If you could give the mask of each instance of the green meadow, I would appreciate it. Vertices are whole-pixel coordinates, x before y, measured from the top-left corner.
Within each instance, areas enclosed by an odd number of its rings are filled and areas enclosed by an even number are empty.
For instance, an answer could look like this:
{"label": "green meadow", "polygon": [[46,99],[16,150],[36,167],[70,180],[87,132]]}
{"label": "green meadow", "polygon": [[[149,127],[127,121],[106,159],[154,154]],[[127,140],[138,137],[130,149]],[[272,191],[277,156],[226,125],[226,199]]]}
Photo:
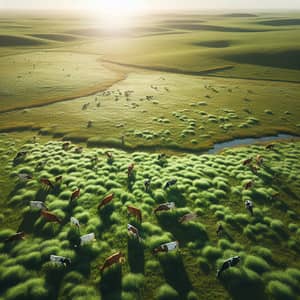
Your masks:
{"label": "green meadow", "polygon": [[[166,14],[139,16],[118,27],[110,26],[95,16],[15,12],[0,13],[0,300],[139,299],[299,300],[300,291],[300,231],[299,227],[300,155],[300,13]],[[268,149],[264,143],[225,149],[215,154],[206,154],[216,143],[250,137],[274,136],[281,133],[290,134],[294,139],[274,141],[274,148]],[[30,201],[42,201],[48,209],[62,220],[61,224],[46,222],[37,209],[30,208]],[[101,274],[99,269],[107,257],[120,250],[125,256],[125,262],[110,267]],[[242,259],[238,265],[227,269],[218,280],[215,273],[225,260],[238,254]],[[154,255],[152,249],[170,241],[179,241],[179,251]],[[71,265],[66,267],[48,261],[51,254],[71,258]],[[141,224],[126,212],[128,204],[139,208],[144,216]],[[94,233],[96,238],[94,242],[75,248],[81,235]],[[175,202],[175,209],[154,214],[153,210],[164,202]],[[141,241],[127,234],[128,222],[139,229]],[[97,206],[103,198],[111,193],[115,195],[111,203],[98,210]],[[25,240],[5,242],[7,238],[20,231],[25,231]],[[197,213],[197,219],[182,224],[177,220],[188,213]],[[255,205],[252,217],[244,206],[248,199]],[[40,181],[44,177],[55,185],[47,190]],[[70,203],[71,194],[80,187],[80,197]],[[70,224],[70,216],[80,221],[80,230]],[[133,176],[127,177],[127,167],[134,162]],[[164,184],[175,178],[176,184],[166,189]],[[151,178],[150,190],[146,190],[143,183]],[[220,223],[224,229],[220,236],[215,233]],[[70,141],[70,149],[64,149],[63,143]],[[260,166],[256,161],[258,155],[264,159]],[[113,160],[107,158],[106,151],[113,153]],[[249,189],[244,188],[249,181],[255,184]],[[29,176],[28,180],[19,179],[20,174]],[[22,152],[28,153],[20,159],[15,158]],[[252,157],[250,166],[242,163]],[[55,178],[60,176],[62,180],[55,183]],[[158,153],[166,153],[160,159]]]}
{"label": "green meadow", "polygon": [[[1,201],[1,229],[0,233],[1,287],[2,299],[203,299],[298,299],[300,282],[299,259],[300,244],[299,235],[299,165],[300,143],[295,142],[276,144],[276,150],[266,150],[264,145],[228,149],[217,155],[200,155],[168,156],[161,162],[156,154],[141,152],[129,153],[112,149],[84,149],[82,154],[75,153],[76,145],[65,151],[60,141],[39,139],[34,142],[16,134],[1,134],[1,189],[5,202]],[[29,208],[29,201],[43,201],[49,210],[61,218],[62,224],[45,222],[38,210]],[[107,257],[117,251],[122,251],[126,258],[125,264],[114,266],[100,274],[99,268]],[[219,280],[215,278],[216,270],[225,259],[234,255],[241,255],[241,263],[225,272]],[[178,239],[181,251],[152,255],[152,249],[162,243]],[[264,156],[264,165],[255,173],[242,163],[245,159],[259,155]],[[70,268],[49,263],[49,254],[68,256],[72,261]],[[74,242],[80,235],[95,232],[96,241],[80,247],[74,247]],[[132,205],[142,210],[143,220],[141,224],[127,214],[127,205]],[[56,176],[62,176],[62,182],[47,190],[39,183],[39,178],[48,178],[53,181]],[[176,203],[175,210],[154,214],[153,209],[162,203],[171,201]],[[26,231],[25,241],[3,243],[4,239],[17,231]],[[141,241],[127,235],[127,226],[129,222],[140,230]],[[177,219],[189,212],[197,213],[198,219],[181,225]],[[109,193],[115,193],[114,201],[98,211],[96,206]],[[244,206],[246,199],[255,202],[253,218],[247,211]],[[81,188],[81,195],[73,204],[69,201],[72,191]],[[27,156],[16,164],[14,159],[16,151],[27,151]],[[80,231],[70,224],[70,216],[77,218],[81,223]],[[135,163],[135,171],[132,177],[127,178],[127,165]],[[20,173],[32,174],[32,179],[24,182],[17,179]],[[166,190],[162,187],[172,178],[177,178],[177,184]],[[255,180],[255,187],[246,191],[243,185],[250,180]],[[145,191],[144,180],[152,178],[150,191]],[[224,228],[224,232],[217,237],[216,229],[220,222]],[[113,162],[107,160],[105,150],[113,151]],[[98,157],[98,163],[93,162],[93,157]]]}

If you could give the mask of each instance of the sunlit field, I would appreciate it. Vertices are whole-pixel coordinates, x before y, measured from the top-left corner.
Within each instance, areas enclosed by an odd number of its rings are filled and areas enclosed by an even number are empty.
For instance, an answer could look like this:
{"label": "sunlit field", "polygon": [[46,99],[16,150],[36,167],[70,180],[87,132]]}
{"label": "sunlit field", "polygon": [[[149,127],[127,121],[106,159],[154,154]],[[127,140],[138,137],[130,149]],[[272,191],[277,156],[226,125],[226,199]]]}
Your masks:
{"label": "sunlit field", "polygon": [[[123,2],[110,1],[105,8],[108,12],[117,6],[113,14],[99,14],[96,5],[93,14],[1,12],[0,20],[0,300],[50,300],[115,299],[136,300],[145,299],[300,300],[300,254],[299,203],[300,181],[300,13],[176,13],[144,14],[142,2],[134,10]],[[240,256],[240,263],[227,269],[217,278],[216,273],[227,259]],[[157,246],[177,241],[179,246],[174,250],[155,254]],[[218,152],[208,152],[213,146],[232,140],[236,147],[226,147]],[[243,145],[241,138],[255,138],[268,137],[269,141]],[[100,271],[107,259],[120,251],[123,257]],[[83,245],[81,236],[94,233],[92,240]],[[51,255],[70,259],[65,263],[50,260]],[[132,224],[139,234],[128,231],[128,224]],[[134,215],[128,206],[138,210],[142,217]],[[253,204],[252,210],[244,206],[248,200]],[[172,203],[172,209],[161,209],[167,203]]]}

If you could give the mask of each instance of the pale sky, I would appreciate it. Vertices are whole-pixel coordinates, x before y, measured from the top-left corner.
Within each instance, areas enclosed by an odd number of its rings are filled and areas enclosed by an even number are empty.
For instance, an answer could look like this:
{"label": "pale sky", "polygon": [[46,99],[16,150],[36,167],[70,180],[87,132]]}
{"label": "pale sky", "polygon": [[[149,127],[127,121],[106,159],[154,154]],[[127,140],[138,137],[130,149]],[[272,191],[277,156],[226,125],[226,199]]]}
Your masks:
{"label": "pale sky", "polygon": [[265,9],[269,10],[282,9],[287,9],[291,10],[300,9],[300,0],[0,0],[0,9],[62,9],[81,9],[104,10],[109,10],[117,8],[132,11],[137,11],[144,10],[144,11],[165,9],[176,10],[188,10],[192,9],[197,10],[205,10],[209,9],[220,10],[224,9],[231,10],[254,10]]}

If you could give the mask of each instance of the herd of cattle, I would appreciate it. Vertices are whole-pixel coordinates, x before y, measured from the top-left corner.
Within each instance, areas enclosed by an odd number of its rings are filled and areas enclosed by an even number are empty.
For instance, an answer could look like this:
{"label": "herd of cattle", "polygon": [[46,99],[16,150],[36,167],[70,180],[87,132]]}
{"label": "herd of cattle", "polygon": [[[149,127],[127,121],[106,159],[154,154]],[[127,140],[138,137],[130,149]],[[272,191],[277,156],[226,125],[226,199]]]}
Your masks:
{"label": "herd of cattle", "polygon": [[[33,209],[39,209],[42,217],[48,222],[56,222],[61,224],[62,220],[56,215],[48,210],[44,202],[40,201],[30,201],[30,207]],[[117,252],[106,259],[101,267],[99,268],[101,272],[112,265],[119,263],[125,260],[125,256],[121,252]],[[245,166],[249,166],[252,172],[256,173],[259,168],[263,165],[264,161],[262,156],[258,155],[258,157],[246,159],[241,163]],[[152,250],[153,255],[161,252],[168,252],[180,249],[179,248],[179,241],[174,241],[162,244]],[[224,261],[222,266],[217,272],[217,278],[219,278],[222,272],[232,266],[237,265],[240,260],[240,256],[234,256]],[[55,177],[53,182],[47,178],[41,178],[40,182],[46,190],[50,190],[54,188],[55,184],[59,184],[62,180],[62,176]],[[68,266],[71,264],[71,259],[65,257],[54,255],[50,255],[50,261],[61,265]],[[154,210],[155,215],[159,212],[175,209],[176,207],[174,202],[167,202],[158,205]],[[134,216],[142,224],[142,211],[136,207],[128,205],[127,208],[128,214]],[[130,224],[127,224],[127,233],[140,241],[142,241],[138,228]],[[89,233],[80,237],[80,243],[74,247],[78,247],[95,240],[95,233]],[[100,210],[111,202],[113,201],[115,195],[112,193],[103,198],[101,202],[98,204],[97,209]],[[197,214],[190,212],[179,218],[177,222],[182,223],[188,222],[197,218]],[[5,241],[5,243],[11,242],[24,239],[25,233],[22,231],[8,237]],[[78,198],[80,197],[80,190],[79,188],[72,192],[70,199],[70,203],[74,202]],[[127,171],[128,179],[131,179],[134,174],[135,165],[133,163],[128,166]],[[21,173],[17,175],[21,181],[27,181],[32,179],[31,175],[25,173]],[[19,161],[24,159],[27,153],[25,151],[17,152],[17,154],[13,161]],[[165,191],[177,183],[177,179],[171,179],[165,183],[164,187]],[[253,217],[253,202],[248,200],[245,203],[245,207]],[[144,187],[146,192],[150,191],[151,183],[151,179],[146,179],[144,182]],[[71,217],[70,220],[71,224],[80,228],[80,223],[75,217]],[[244,185],[244,189],[251,189],[254,185],[254,180],[250,180]],[[109,164],[114,160],[112,152],[106,152],[107,157]],[[70,150],[70,143],[68,142],[62,145],[64,150]],[[270,144],[266,146],[266,150],[271,150],[274,148],[274,144]],[[222,225],[219,223],[217,230],[218,235],[223,229]],[[75,152],[81,153],[82,148],[75,148]],[[157,159],[163,158],[164,156],[160,154]]]}

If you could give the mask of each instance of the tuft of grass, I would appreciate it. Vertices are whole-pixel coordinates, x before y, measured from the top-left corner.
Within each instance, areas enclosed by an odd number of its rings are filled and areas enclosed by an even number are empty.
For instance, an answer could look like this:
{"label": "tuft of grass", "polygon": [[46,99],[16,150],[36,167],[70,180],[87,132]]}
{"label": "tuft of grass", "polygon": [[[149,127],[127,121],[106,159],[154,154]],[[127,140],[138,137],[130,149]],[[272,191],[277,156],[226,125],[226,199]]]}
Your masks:
{"label": "tuft of grass", "polygon": [[268,263],[263,259],[257,256],[252,255],[248,255],[245,260],[245,261],[244,265],[248,268],[254,271],[259,274],[262,274],[270,270],[270,267]]}
{"label": "tuft of grass", "polygon": [[206,257],[209,261],[214,261],[221,257],[222,255],[222,251],[218,248],[211,246],[207,245],[209,246],[205,246],[202,251],[202,255]]}
{"label": "tuft of grass", "polygon": [[155,293],[155,299],[158,300],[180,300],[178,292],[174,289],[174,288],[167,284],[164,284],[157,289]]}
{"label": "tuft of grass", "polygon": [[142,287],[144,283],[145,279],[143,275],[144,274],[140,274],[128,273],[122,279],[122,286],[123,290],[131,292],[130,291],[138,292]]}
{"label": "tuft of grass", "polygon": [[291,300],[295,299],[295,296],[291,288],[287,285],[277,280],[275,280],[269,282],[266,288],[266,290],[271,297],[276,300]]}

